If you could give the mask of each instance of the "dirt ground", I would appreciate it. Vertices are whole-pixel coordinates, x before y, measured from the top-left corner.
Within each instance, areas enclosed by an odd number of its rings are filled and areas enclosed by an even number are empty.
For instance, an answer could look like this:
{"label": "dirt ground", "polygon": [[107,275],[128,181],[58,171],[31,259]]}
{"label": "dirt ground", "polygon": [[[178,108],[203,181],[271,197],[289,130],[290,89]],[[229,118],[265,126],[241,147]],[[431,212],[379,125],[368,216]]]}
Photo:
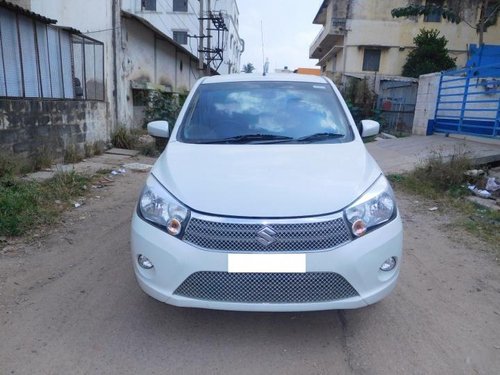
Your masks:
{"label": "dirt ground", "polygon": [[[132,212],[146,174],[128,171],[109,186],[92,192],[84,205],[67,213],[59,226],[48,229],[48,234],[34,238],[27,244],[17,243],[0,250],[0,374],[372,374],[500,374],[500,268],[488,246],[449,226],[455,218],[442,210],[429,211],[432,203],[400,193],[398,197],[405,228],[405,253],[400,281],[394,292],[382,302],[364,309],[305,313],[239,313],[175,308],[156,301],[143,294],[137,285],[133,274],[129,252],[129,225]],[[141,162],[152,163],[153,159],[141,158]]]}

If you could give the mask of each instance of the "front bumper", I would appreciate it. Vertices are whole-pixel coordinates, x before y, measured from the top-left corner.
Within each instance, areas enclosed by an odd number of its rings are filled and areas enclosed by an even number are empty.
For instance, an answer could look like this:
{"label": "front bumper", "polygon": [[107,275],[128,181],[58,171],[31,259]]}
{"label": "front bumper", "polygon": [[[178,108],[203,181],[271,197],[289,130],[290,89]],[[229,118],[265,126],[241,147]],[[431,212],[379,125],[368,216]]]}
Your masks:
{"label": "front bumper", "polygon": [[[307,311],[360,308],[375,303],[389,294],[395,286],[399,273],[402,254],[402,226],[399,214],[394,220],[366,235],[334,249],[306,253],[306,272],[333,272],[345,278],[357,292],[359,296],[323,302],[289,303],[252,303],[226,302],[189,298],[174,294],[177,288],[192,274],[203,271],[228,272],[228,252],[203,250],[181,241],[147,223],[134,213],[132,222],[131,243],[133,267],[139,284],[144,292],[156,299],[175,306],[203,308],[223,310],[250,311]],[[392,271],[384,272],[380,270],[380,265],[390,257],[397,257],[397,265]],[[140,254],[146,256],[154,264],[154,268],[147,270],[139,267],[137,259]]]}

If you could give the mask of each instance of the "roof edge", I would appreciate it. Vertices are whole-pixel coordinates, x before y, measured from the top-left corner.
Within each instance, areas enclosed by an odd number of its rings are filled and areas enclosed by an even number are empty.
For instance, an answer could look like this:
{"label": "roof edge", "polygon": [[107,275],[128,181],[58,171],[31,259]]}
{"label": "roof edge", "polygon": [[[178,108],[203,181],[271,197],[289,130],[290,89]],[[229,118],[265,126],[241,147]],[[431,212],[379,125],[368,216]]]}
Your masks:
{"label": "roof edge", "polygon": [[26,16],[36,20],[43,23],[50,24],[56,24],[57,20],[49,18],[33,12],[32,11],[27,9],[20,6],[4,0],[0,0],[0,7],[2,7],[15,12]]}

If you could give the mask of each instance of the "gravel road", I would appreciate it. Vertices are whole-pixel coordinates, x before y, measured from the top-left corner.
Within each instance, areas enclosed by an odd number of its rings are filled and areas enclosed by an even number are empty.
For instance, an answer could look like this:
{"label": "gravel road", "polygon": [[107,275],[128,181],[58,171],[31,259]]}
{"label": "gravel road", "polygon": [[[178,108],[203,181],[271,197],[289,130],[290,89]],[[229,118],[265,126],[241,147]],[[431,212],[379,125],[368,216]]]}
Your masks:
{"label": "gravel road", "polygon": [[[500,268],[486,245],[450,227],[453,217],[441,211],[429,211],[430,204],[398,192],[398,197],[405,224],[405,255],[400,281],[395,291],[382,302],[364,309],[306,313],[239,313],[177,308],[155,301],[144,294],[136,284],[129,254],[129,223],[136,199],[146,175],[129,171],[110,186],[95,191],[82,207],[69,211],[62,224],[28,245],[19,244],[0,250],[0,374],[341,374],[500,374]],[[141,162],[153,162],[142,157]]]}

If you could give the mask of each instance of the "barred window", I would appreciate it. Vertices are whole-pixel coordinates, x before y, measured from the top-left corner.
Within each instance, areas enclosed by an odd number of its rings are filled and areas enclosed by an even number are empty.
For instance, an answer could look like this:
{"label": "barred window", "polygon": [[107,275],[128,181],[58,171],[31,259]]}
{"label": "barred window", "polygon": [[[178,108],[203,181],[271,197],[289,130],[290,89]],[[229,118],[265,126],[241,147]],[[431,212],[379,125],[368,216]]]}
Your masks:
{"label": "barred window", "polygon": [[174,41],[178,43],[183,45],[187,45],[188,43],[188,33],[185,31],[173,31],[173,37]]}
{"label": "barred window", "polygon": [[[435,10],[430,13],[429,14],[424,16],[424,21],[427,22],[441,22],[441,12]],[[430,0],[426,1],[426,6],[443,6],[444,2],[444,0]]]}
{"label": "barred window", "polygon": [[156,0],[141,0],[141,10],[156,11]]}
{"label": "barred window", "polygon": [[173,0],[173,11],[176,12],[187,12],[188,10],[188,0]]}
{"label": "barred window", "polygon": [[364,51],[363,67],[363,71],[379,71],[380,64],[381,50],[379,49],[365,48]]}

